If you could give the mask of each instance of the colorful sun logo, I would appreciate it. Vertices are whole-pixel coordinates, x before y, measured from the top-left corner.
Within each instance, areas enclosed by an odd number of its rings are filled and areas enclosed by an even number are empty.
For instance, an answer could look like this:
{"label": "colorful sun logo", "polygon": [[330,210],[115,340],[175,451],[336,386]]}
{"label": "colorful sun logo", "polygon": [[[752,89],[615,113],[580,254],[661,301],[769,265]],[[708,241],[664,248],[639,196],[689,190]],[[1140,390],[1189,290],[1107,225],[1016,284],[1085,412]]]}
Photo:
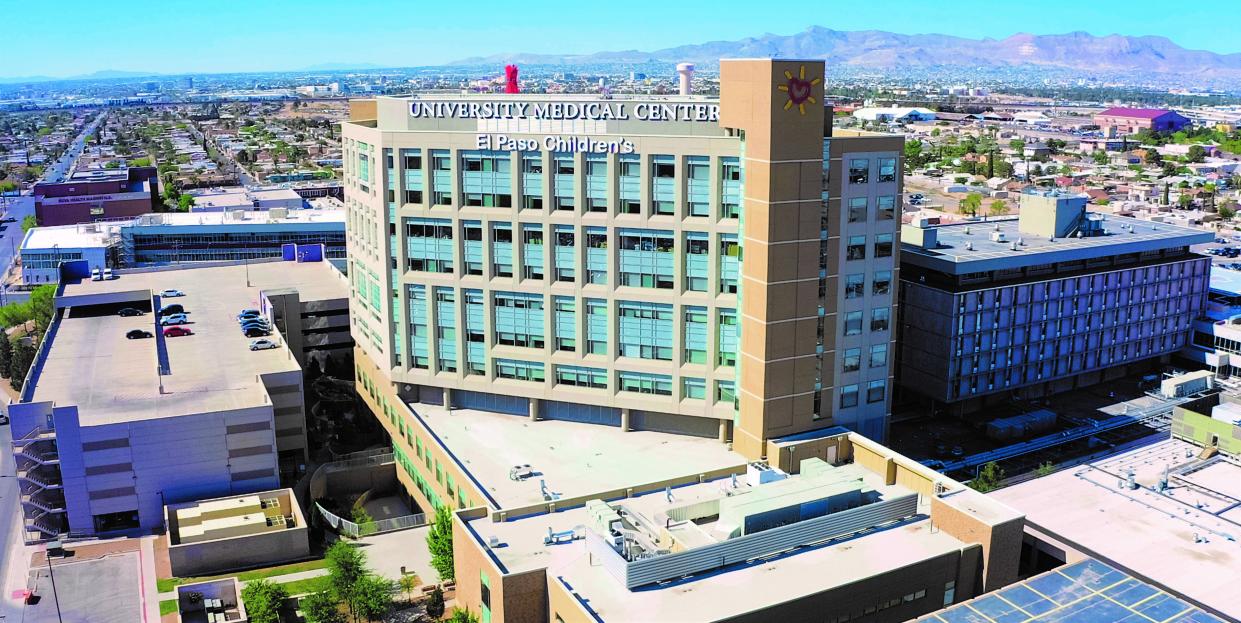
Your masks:
{"label": "colorful sun logo", "polygon": [[805,103],[816,104],[816,100],[812,95],[812,90],[814,86],[821,82],[821,78],[815,78],[811,80],[806,80],[806,69],[803,64],[799,69],[799,73],[796,77],[789,71],[785,71],[784,75],[787,81],[786,83],[777,85],[777,89],[788,94],[788,99],[783,108],[788,110],[796,106],[803,116],[806,112]]}

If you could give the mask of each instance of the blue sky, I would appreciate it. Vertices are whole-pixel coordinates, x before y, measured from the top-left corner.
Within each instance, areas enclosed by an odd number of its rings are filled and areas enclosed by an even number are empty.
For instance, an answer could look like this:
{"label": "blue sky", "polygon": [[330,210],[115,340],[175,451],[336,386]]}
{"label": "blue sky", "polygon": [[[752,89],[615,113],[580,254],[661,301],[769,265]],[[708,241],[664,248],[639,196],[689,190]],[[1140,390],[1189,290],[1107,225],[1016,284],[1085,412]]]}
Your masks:
{"label": "blue sky", "polygon": [[393,66],[434,65],[466,57],[508,52],[577,53],[624,49],[652,49],[713,40],[730,40],[767,33],[792,34],[814,24],[840,30],[878,29],[904,33],[933,32],[971,37],[1004,37],[1021,31],[1045,34],[1082,30],[1096,34],[1163,35],[1186,47],[1226,53],[1241,52],[1235,19],[1220,19],[1224,0],[1170,3],[1165,0],[1044,0],[1040,2],[887,0],[863,2],[834,0],[523,0],[60,0],[53,2],[0,0],[0,76],[31,75],[65,76],[109,69],[177,73],[295,69],[327,62],[362,62]]}

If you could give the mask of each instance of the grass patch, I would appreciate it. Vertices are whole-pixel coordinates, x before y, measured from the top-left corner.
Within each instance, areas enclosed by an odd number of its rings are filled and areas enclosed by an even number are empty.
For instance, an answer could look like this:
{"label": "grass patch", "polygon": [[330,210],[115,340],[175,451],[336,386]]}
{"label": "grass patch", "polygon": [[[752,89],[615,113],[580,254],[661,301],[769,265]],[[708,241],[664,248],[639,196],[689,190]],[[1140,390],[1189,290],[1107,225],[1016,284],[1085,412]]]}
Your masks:
{"label": "grass patch", "polygon": [[179,585],[236,576],[240,582],[245,582],[260,579],[266,579],[289,574],[315,570],[325,568],[328,563],[323,559],[306,561],[251,570],[233,574],[226,574],[211,576],[179,578],[157,578],[157,589],[160,593],[173,591]]}
{"label": "grass patch", "polygon": [[331,580],[329,576],[324,575],[285,583],[282,584],[290,596],[304,594],[320,592],[329,588]]}
{"label": "grass patch", "polygon": [[176,599],[172,599],[170,600],[164,600],[159,602],[160,612],[161,617],[178,611],[178,603]]}

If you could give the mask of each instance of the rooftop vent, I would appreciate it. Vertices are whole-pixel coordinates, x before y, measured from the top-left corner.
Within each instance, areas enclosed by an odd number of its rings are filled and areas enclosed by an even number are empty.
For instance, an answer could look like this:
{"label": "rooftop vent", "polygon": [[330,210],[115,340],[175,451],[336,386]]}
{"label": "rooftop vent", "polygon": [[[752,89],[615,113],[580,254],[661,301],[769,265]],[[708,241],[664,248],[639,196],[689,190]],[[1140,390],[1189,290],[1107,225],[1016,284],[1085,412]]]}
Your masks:
{"label": "rooftop vent", "polygon": [[1017,251],[1018,249],[1018,243],[1016,242],[1012,242],[1010,246],[1010,250],[1013,251]]}
{"label": "rooftop vent", "polygon": [[972,242],[966,242],[965,247],[966,251],[967,250],[973,251],[973,246]]}

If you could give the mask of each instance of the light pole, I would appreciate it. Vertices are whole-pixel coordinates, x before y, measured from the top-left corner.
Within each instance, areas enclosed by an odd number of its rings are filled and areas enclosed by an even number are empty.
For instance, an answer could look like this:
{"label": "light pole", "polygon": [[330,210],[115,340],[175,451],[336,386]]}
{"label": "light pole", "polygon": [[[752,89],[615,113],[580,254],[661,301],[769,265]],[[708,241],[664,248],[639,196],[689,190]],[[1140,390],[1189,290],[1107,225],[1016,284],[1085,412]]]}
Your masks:
{"label": "light pole", "polygon": [[54,602],[56,609],[58,622],[63,623],[63,619],[58,599],[58,595],[55,583],[53,569],[51,561],[51,549],[61,549],[61,542],[58,540],[50,543],[45,551],[45,559],[52,588]]}

